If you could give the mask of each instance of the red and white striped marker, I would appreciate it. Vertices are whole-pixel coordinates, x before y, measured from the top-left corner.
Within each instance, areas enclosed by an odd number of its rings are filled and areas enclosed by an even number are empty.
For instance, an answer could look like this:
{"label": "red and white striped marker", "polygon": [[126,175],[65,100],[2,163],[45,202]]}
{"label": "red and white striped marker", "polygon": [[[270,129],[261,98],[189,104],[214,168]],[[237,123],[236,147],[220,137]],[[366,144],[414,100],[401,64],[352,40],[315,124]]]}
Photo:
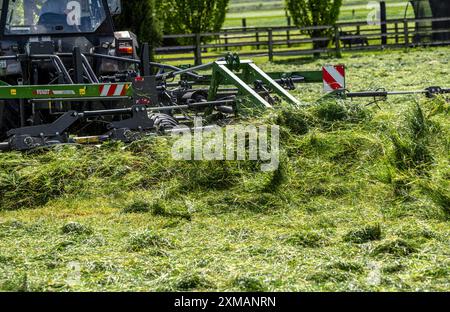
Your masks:
{"label": "red and white striped marker", "polygon": [[331,92],[337,90],[345,89],[346,86],[345,81],[345,66],[343,65],[338,65],[334,66],[332,65],[328,65],[323,67],[323,75],[324,91],[327,92]]}
{"label": "red and white striped marker", "polygon": [[121,96],[125,96],[127,91],[126,84],[109,84],[105,85],[101,85],[99,88],[99,92],[101,97],[106,97]]}

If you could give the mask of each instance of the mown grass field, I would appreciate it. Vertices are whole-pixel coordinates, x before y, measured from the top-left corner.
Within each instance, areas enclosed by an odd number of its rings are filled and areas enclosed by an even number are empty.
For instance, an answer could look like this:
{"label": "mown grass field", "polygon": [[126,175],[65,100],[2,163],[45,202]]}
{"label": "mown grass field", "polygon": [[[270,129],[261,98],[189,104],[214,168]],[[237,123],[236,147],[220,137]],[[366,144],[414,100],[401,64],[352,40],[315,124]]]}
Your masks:
{"label": "mown grass field", "polygon": [[[450,287],[450,103],[444,98],[428,99],[422,96],[395,97],[377,106],[365,106],[369,101],[319,100],[321,85],[299,86],[295,94],[310,107],[301,109],[281,108],[258,119],[240,121],[281,125],[282,153],[280,168],[273,173],[262,173],[255,162],[194,162],[174,161],[170,156],[171,139],[160,137],[126,146],[109,144],[99,147],[60,147],[32,154],[0,153],[0,290],[7,291],[199,291],[448,291]],[[348,67],[348,86],[352,91],[385,87],[389,89],[419,89],[432,85],[448,86],[450,71],[449,47],[425,50],[377,52],[372,54],[344,55],[343,59],[296,59],[260,64],[265,70],[285,70],[318,69],[323,63],[345,63]]]}
{"label": "mown grass field", "polygon": [[[287,22],[284,0],[278,0],[263,1],[257,0],[231,0],[224,27],[242,27],[242,19],[246,18],[247,26],[261,27],[286,26]],[[376,3],[376,1],[358,0],[344,0],[339,19],[340,22],[366,21],[373,8],[370,4]],[[405,12],[407,17],[413,17],[414,13],[411,5],[407,10],[407,1],[401,0],[387,0],[387,13],[389,19],[400,18],[405,18]]]}

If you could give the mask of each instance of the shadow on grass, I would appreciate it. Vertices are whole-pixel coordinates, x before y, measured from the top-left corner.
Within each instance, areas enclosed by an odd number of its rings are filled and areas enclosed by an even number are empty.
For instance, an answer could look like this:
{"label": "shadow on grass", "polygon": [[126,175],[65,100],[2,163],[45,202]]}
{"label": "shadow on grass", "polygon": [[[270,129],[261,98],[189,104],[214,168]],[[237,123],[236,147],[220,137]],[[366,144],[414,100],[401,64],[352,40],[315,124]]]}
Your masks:
{"label": "shadow on grass", "polygon": [[273,63],[279,65],[293,65],[291,64],[300,65],[305,65],[309,64],[314,63],[319,60],[326,60],[334,58],[334,56],[330,55],[325,55],[325,54],[318,57],[299,57],[287,59],[274,60]]}

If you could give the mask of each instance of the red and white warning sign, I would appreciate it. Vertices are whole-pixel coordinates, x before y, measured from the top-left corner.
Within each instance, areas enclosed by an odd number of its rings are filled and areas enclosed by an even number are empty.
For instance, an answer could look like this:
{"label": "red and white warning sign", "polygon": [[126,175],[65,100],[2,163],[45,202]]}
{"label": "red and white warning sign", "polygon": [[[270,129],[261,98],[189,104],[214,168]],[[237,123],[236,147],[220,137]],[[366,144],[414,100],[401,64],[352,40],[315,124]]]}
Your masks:
{"label": "red and white warning sign", "polygon": [[101,85],[99,88],[99,92],[101,97],[106,97],[121,96],[125,96],[127,92],[127,85],[125,84],[108,84],[106,85]]}
{"label": "red and white warning sign", "polygon": [[328,65],[323,67],[323,75],[324,91],[327,92],[331,92],[336,90],[345,89],[346,85],[345,84],[345,66],[343,65]]}

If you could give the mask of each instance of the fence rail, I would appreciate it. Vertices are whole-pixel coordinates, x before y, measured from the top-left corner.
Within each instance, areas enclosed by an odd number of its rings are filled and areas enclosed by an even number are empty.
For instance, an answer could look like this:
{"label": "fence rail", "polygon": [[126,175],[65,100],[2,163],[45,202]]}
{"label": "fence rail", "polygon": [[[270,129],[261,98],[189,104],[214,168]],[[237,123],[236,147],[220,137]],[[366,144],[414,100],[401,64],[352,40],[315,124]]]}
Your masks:
{"label": "fence rail", "polygon": [[[166,62],[195,60],[195,64],[200,64],[205,60],[218,58],[228,51],[239,51],[240,55],[250,57],[268,57],[271,62],[276,56],[294,56],[311,55],[319,53],[334,53],[338,55],[346,51],[360,51],[404,47],[446,45],[450,45],[450,25],[443,28],[432,27],[438,23],[450,23],[450,18],[395,19],[393,19],[375,25],[371,25],[366,22],[355,22],[339,23],[333,26],[322,26],[299,28],[293,26],[271,27],[248,27],[230,28],[217,32],[194,34],[185,34],[167,35],[163,37],[164,42],[177,41],[178,45],[168,45],[154,49],[158,60]],[[306,34],[315,30],[327,30],[330,35],[322,37],[311,37]]]}

